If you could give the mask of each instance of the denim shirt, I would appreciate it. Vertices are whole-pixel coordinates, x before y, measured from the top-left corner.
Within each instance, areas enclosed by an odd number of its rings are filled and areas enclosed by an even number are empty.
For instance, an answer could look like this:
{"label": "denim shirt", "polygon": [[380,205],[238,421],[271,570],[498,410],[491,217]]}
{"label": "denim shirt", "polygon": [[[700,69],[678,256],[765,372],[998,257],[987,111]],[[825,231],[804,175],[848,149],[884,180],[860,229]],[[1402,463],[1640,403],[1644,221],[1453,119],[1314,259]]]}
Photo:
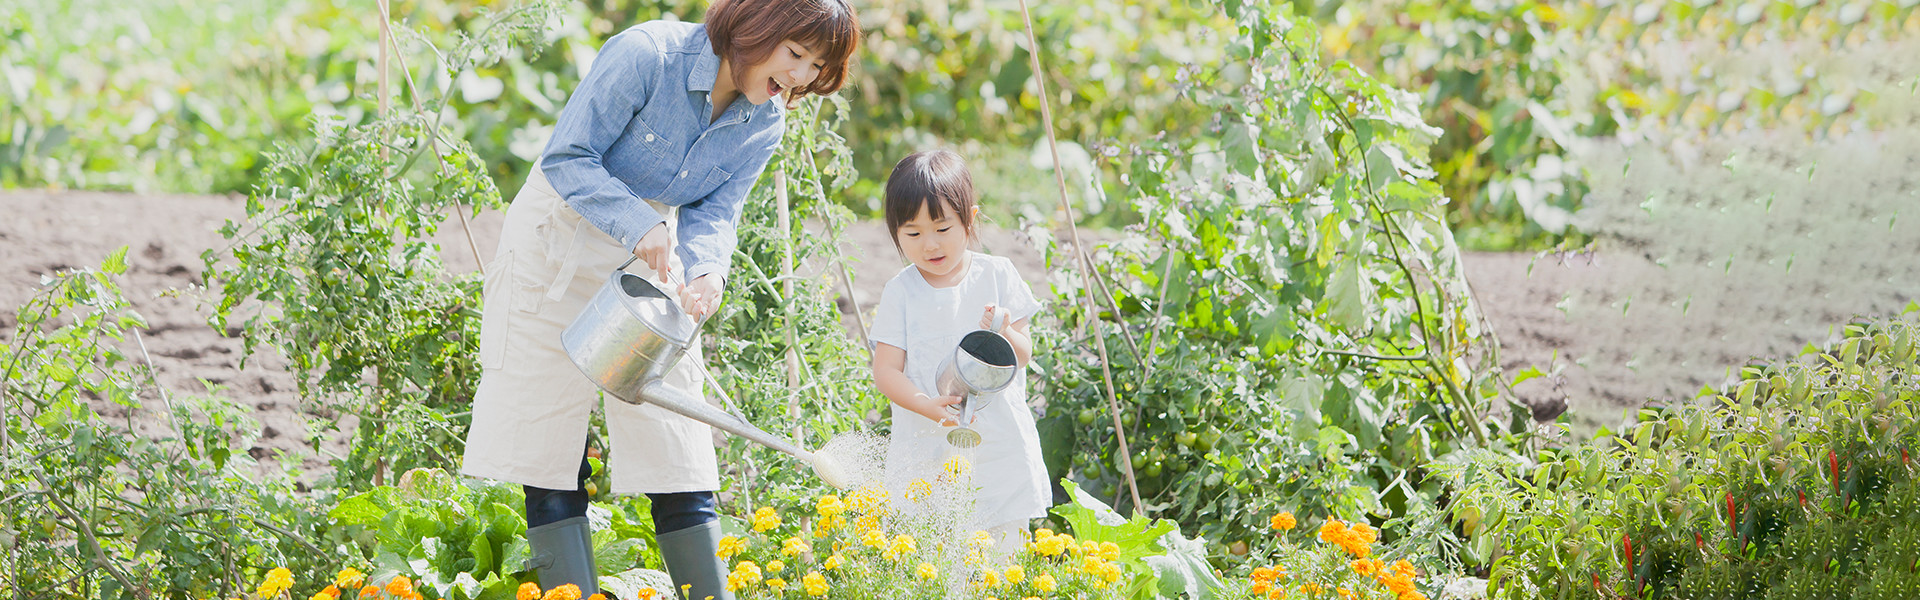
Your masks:
{"label": "denim shirt", "polygon": [[784,107],[778,98],[755,106],[739,95],[719,118],[708,123],[713,111],[711,95],[720,64],[702,24],[654,21],[634,26],[608,39],[561,113],[539,164],[553,187],[582,218],[630,249],[664,217],[642,198],[678,208],[678,254],[684,264],[683,282],[716,272],[726,275],[737,242],[736,227],[746,197],[782,140]]}

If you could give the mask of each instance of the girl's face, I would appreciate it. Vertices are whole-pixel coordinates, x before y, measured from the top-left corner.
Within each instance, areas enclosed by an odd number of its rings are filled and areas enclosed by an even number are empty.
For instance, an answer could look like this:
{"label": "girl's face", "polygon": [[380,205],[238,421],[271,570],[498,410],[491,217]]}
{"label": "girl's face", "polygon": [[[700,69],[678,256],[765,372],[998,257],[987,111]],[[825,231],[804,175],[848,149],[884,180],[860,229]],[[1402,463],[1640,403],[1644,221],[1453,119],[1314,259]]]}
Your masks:
{"label": "girl's face", "polygon": [[914,219],[901,224],[895,234],[895,242],[907,259],[918,268],[929,281],[936,284],[947,283],[957,274],[957,269],[964,263],[966,250],[970,241],[970,235],[955,211],[947,210],[940,220],[930,219],[924,205]]}
{"label": "girl's face", "polygon": [[817,53],[798,42],[786,39],[774,49],[765,60],[748,68],[736,82],[740,92],[745,95],[749,102],[756,105],[762,104],[786,91],[808,85],[818,77],[825,65],[825,60]]}

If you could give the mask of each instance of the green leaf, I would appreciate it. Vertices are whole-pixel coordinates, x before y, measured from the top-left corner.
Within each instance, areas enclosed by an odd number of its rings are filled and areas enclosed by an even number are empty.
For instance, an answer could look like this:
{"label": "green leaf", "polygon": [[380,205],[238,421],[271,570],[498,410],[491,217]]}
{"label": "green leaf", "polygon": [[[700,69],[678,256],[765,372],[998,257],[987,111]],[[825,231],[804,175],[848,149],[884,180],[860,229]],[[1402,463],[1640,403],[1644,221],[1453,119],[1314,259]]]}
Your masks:
{"label": "green leaf", "polygon": [[127,270],[126,257],[130,246],[123,245],[109,254],[102,264],[101,269],[103,272],[114,275],[119,275],[124,274]]}
{"label": "green leaf", "polygon": [[1333,272],[1329,277],[1323,301],[1327,306],[1328,317],[1346,332],[1354,334],[1364,331],[1369,309],[1365,293],[1361,262],[1365,239],[1363,234],[1356,232],[1353,236],[1346,253],[1337,263]]}
{"label": "green leaf", "polygon": [[1253,177],[1259,172],[1261,160],[1259,143],[1260,135],[1260,128],[1244,118],[1240,121],[1227,123],[1222,142],[1222,149],[1226,154],[1230,168],[1243,175]]}

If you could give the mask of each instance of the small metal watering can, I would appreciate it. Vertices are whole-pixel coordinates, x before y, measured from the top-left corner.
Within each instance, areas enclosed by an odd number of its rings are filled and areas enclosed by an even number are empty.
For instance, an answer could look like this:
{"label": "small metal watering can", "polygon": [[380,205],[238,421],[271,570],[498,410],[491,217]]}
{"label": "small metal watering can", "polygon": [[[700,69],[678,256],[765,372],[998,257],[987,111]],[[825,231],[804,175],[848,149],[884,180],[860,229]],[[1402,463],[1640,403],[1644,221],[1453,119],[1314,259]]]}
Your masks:
{"label": "small metal watering can", "polygon": [[1016,356],[1011,343],[1000,333],[1005,327],[1006,313],[997,309],[992,330],[975,330],[964,335],[952,353],[945,357],[937,372],[935,385],[940,395],[960,395],[958,426],[947,434],[946,439],[953,446],[967,448],[978,446],[982,439],[979,433],[970,427],[977,411],[990,403],[995,394],[1011,384],[1018,372]]}
{"label": "small metal watering can", "polygon": [[[663,379],[679,362],[700,327],[673,299],[648,280],[624,270],[635,261],[631,259],[615,269],[583,310],[562,333],[562,344],[570,360],[594,383],[609,394],[630,404],[652,404],[811,463],[824,480],[837,487],[845,487],[846,473],[828,456],[818,455],[756,427],[740,417],[712,405],[700,397],[668,385]],[[698,365],[704,376],[711,380],[703,365]]]}

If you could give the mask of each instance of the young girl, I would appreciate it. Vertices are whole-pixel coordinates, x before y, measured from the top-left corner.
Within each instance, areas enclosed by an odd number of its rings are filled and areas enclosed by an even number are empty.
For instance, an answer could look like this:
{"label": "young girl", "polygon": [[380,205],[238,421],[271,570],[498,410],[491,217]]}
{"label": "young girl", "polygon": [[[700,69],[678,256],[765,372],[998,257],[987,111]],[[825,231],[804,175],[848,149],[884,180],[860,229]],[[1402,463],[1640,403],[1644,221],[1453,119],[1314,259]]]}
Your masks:
{"label": "young girl", "polygon": [[939,396],[934,383],[937,370],[966,332],[991,328],[997,313],[1005,318],[1004,336],[1012,343],[1020,370],[1008,387],[984,401],[969,426],[981,435],[982,444],[968,452],[977,493],[973,499],[973,526],[995,535],[1004,547],[1016,548],[1029,519],[1044,516],[1051,497],[1034,419],[1026,401],[1025,367],[1031,356],[1029,321],[1040,306],[1008,259],[970,252],[978,210],[971,179],[959,154],[941,150],[913,154],[898,162],[885,187],[885,221],[898,250],[911,263],[885,285],[870,336],[875,343],[872,368],[876,385],[892,402],[892,443],[888,458],[889,479],[935,479],[943,461],[963,454],[945,440],[946,429],[958,425],[957,396]]}

